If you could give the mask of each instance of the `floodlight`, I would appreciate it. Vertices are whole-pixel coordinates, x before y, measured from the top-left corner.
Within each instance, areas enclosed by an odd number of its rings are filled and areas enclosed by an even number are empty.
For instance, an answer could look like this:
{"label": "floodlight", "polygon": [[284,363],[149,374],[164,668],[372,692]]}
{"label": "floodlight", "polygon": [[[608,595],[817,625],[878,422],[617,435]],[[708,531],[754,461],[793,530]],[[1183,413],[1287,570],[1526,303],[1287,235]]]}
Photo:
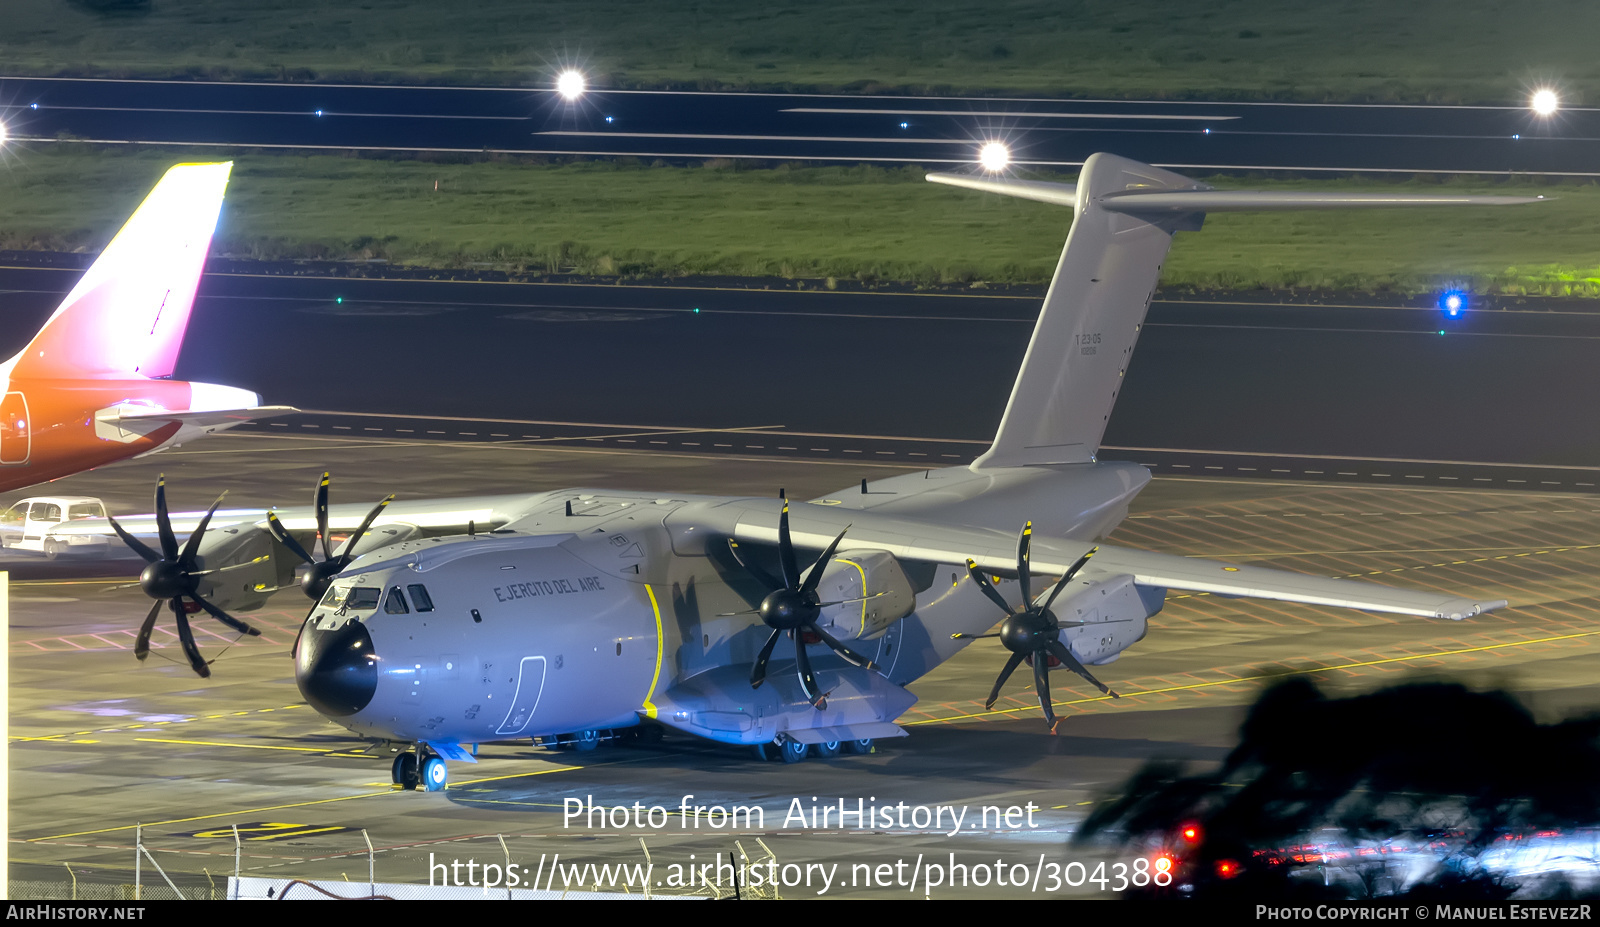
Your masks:
{"label": "floodlight", "polygon": [[583,74],[577,70],[569,69],[559,75],[556,82],[556,90],[561,97],[569,102],[575,101],[583,95],[586,89],[586,80]]}
{"label": "floodlight", "polygon": [[1535,90],[1530,99],[1530,106],[1534,113],[1542,117],[1547,117],[1553,115],[1559,107],[1560,101],[1555,91],[1547,88]]}
{"label": "floodlight", "polygon": [[979,161],[984,170],[991,173],[997,173],[1005,170],[1009,162],[1010,154],[1007,146],[1000,142],[992,141],[982,145],[979,154]]}

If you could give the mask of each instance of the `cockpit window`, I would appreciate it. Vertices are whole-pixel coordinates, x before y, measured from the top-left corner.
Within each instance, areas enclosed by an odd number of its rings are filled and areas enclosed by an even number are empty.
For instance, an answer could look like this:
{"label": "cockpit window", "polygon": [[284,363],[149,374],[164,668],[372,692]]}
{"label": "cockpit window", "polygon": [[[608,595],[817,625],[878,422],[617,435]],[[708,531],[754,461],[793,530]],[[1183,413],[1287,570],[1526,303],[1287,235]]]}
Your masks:
{"label": "cockpit window", "polygon": [[424,585],[418,584],[410,584],[407,589],[417,612],[430,612],[434,610],[434,605]]}
{"label": "cockpit window", "polygon": [[391,588],[385,601],[384,610],[386,614],[407,614],[410,610],[407,605],[405,598],[398,586]]}
{"label": "cockpit window", "polygon": [[360,586],[355,587],[336,585],[329,588],[321,603],[323,607],[366,610],[375,608],[379,602],[381,590],[372,587]]}

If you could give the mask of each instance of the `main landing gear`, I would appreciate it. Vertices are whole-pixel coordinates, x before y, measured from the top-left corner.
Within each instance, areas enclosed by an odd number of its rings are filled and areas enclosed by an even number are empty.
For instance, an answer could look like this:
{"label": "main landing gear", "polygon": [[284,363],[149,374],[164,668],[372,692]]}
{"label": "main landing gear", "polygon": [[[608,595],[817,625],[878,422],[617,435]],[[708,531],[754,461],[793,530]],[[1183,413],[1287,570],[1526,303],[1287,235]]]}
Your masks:
{"label": "main landing gear", "polygon": [[417,790],[419,786],[430,792],[444,791],[448,784],[448,771],[445,761],[420,745],[416,750],[408,750],[397,755],[392,765],[392,784],[400,790]]}
{"label": "main landing gear", "polygon": [[780,759],[787,764],[797,763],[809,756],[826,759],[837,757],[842,753],[865,754],[873,752],[873,741],[869,739],[845,741],[834,741],[808,745],[781,734],[774,742],[753,745],[754,752],[758,759],[765,761]]}

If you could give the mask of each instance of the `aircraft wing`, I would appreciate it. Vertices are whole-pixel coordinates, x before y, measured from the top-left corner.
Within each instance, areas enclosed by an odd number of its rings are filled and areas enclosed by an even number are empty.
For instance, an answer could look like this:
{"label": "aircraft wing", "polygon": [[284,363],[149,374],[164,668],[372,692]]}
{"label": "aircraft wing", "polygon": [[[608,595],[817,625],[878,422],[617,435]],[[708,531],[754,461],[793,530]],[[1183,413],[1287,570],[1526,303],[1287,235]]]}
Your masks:
{"label": "aircraft wing", "polygon": [[[1240,566],[1207,560],[1104,545],[1086,569],[1092,575],[1130,575],[1141,586],[1459,620],[1508,605],[1505,600],[1479,600],[1451,594],[1400,589],[1362,580],[1328,578],[1263,567]],[[886,549],[900,559],[961,565],[970,557],[984,570],[1003,575],[1016,574],[1016,535],[983,528],[938,525],[924,521],[807,505],[797,508],[792,534],[798,546],[822,550],[848,522],[850,526],[839,550]],[[1094,544],[1034,535],[1031,572],[1040,576],[1059,575]],[[777,543],[776,518],[753,505],[744,510],[732,534],[741,542]]]}
{"label": "aircraft wing", "polygon": [[1262,567],[1236,566],[1214,561],[1115,547],[1103,547],[1091,562],[1095,572],[1132,575],[1139,585],[1229,596],[1257,598],[1458,620],[1507,606],[1507,600],[1479,600],[1442,593],[1400,589],[1357,580],[1329,578]]}

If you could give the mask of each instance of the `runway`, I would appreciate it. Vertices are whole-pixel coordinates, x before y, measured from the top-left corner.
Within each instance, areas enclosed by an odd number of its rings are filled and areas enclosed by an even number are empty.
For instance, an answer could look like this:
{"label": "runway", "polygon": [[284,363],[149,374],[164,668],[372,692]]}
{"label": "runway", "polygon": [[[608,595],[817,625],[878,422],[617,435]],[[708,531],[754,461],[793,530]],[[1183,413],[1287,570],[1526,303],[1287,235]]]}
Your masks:
{"label": "runway", "polygon": [[211,145],[300,149],[598,156],[677,160],[728,159],[910,163],[947,167],[973,165],[982,142],[1001,139],[1021,165],[1070,169],[1094,151],[1110,151],[1165,167],[1194,170],[1376,171],[1594,176],[1600,145],[1600,109],[1567,108],[1550,117],[1535,116],[1526,107],[1287,103],[1239,103],[594,90],[571,104],[547,88],[466,88],[0,77],[1,114],[15,137],[48,143],[62,137],[112,144]]}
{"label": "runway", "polygon": [[[1172,595],[1145,640],[1099,674],[1125,697],[1113,702],[1082,685],[1056,684],[1057,712],[1068,716],[1061,737],[1047,735],[1030,691],[1017,680],[991,712],[980,703],[1001,659],[981,641],[912,687],[921,701],[903,718],[912,736],[881,745],[876,754],[784,766],[673,735],[657,746],[605,747],[591,753],[549,753],[523,745],[491,745],[446,794],[389,792],[386,757],[375,757],[301,703],[283,653],[306,605],[297,592],[280,593],[258,617],[267,633],[224,653],[205,683],[171,661],[171,635],[139,666],[127,642],[146,604],[137,589],[110,591],[106,565],[47,564],[12,553],[0,568],[11,568],[12,877],[66,889],[68,864],[81,886],[131,882],[134,827],[178,888],[193,894],[234,867],[233,824],[243,827],[245,874],[365,880],[370,836],[378,881],[427,882],[430,860],[504,861],[534,870],[558,852],[569,863],[643,862],[640,836],[657,866],[698,862],[737,850],[784,864],[907,867],[954,855],[964,863],[1130,862],[1128,851],[1067,843],[1082,817],[1149,757],[1216,763],[1228,751],[1242,709],[1270,677],[1305,672],[1337,694],[1410,679],[1444,677],[1513,689],[1547,720],[1593,704],[1599,659],[1592,578],[1600,562],[1599,506],[1580,494],[1156,477],[1111,543],[1511,601],[1513,607],[1459,624],[1217,597]],[[767,495],[779,484],[800,498],[853,485],[850,463],[545,444],[237,433],[59,481],[52,490],[103,496],[115,511],[146,510],[156,472],[165,472],[175,506],[197,507],[225,488],[240,506],[302,500],[320,469],[333,470],[336,501],[590,486]],[[966,828],[800,826],[784,818],[795,797],[806,807],[839,801],[1036,809],[1035,826]],[[563,826],[566,798],[677,809],[687,794],[703,805],[734,803],[765,808],[764,828],[712,829],[711,818],[673,815],[669,828]],[[1054,890],[1016,885],[931,889],[932,897],[1109,896],[1108,889],[1090,883]],[[838,883],[821,897],[924,897],[929,887]],[[783,889],[784,897],[819,897],[813,884]],[[201,646],[213,657],[226,644],[212,635]]]}
{"label": "runway", "polygon": [[[176,376],[255,389],[267,402],[346,413],[603,425],[585,436],[657,429],[788,432],[788,440],[740,441],[739,452],[884,458],[897,462],[969,460],[994,434],[1038,312],[1039,295],[964,295],[594,284],[544,284],[243,274],[244,261],[204,278]],[[1453,319],[1423,299],[1386,301],[1356,294],[1313,294],[1293,302],[1162,293],[1152,307],[1106,435],[1107,454],[1158,465],[1221,466],[1238,475],[1389,479],[1522,480],[1531,487],[1574,488],[1600,460],[1600,368],[1593,364],[1600,314],[1585,300],[1487,299]],[[21,346],[77,277],[68,270],[0,268],[0,357]],[[383,423],[308,419],[298,423],[366,429]],[[424,441],[441,426],[398,425]],[[508,428],[458,427],[488,440]],[[1501,473],[1450,462],[1537,469]],[[735,445],[731,439],[682,437],[675,441]],[[837,436],[882,436],[875,444]]]}

